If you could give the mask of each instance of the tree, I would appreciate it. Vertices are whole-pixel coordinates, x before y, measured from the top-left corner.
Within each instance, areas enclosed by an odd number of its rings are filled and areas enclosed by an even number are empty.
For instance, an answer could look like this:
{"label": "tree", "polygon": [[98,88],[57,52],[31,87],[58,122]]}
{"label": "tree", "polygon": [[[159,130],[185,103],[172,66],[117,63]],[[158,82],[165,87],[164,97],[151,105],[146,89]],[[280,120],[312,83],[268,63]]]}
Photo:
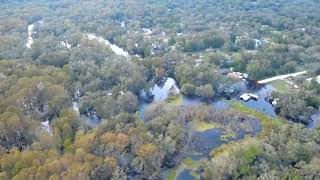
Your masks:
{"label": "tree", "polygon": [[259,80],[267,76],[273,75],[272,74],[272,70],[271,65],[269,61],[261,60],[253,60],[249,62],[247,66],[247,71],[250,76],[250,78],[255,80]]}
{"label": "tree", "polygon": [[225,41],[223,37],[212,35],[211,37],[209,34],[209,37],[205,37],[204,42],[204,43],[206,46],[207,47],[216,48],[220,48],[224,46]]}
{"label": "tree", "polygon": [[196,87],[192,84],[186,83],[185,85],[184,83],[181,89],[182,92],[187,95],[194,95],[196,90]]}
{"label": "tree", "polygon": [[18,147],[21,149],[25,147],[27,145],[32,143],[35,137],[35,134],[36,124],[34,120],[24,117],[23,118],[22,112],[15,108],[11,108],[7,110],[9,111],[3,112],[5,113],[0,114],[0,128],[1,140],[0,142],[1,146],[5,147],[9,149],[13,147],[14,146]]}
{"label": "tree", "polygon": [[256,46],[256,43],[254,39],[243,39],[239,41],[238,40],[238,44],[239,46],[248,50],[254,50]]}
{"label": "tree", "polygon": [[118,96],[117,101],[117,102],[122,110],[126,112],[133,113],[137,109],[138,103],[138,99],[132,92],[128,91],[123,94]]}
{"label": "tree", "polygon": [[103,165],[100,165],[92,171],[90,175],[90,179],[94,180],[98,180],[111,179],[113,173],[111,168],[107,165],[105,164],[101,164]]}
{"label": "tree", "polygon": [[211,98],[213,97],[215,93],[211,85],[210,84],[206,84],[206,85],[198,87],[196,87],[195,93],[198,97],[199,96],[207,98]]}
{"label": "tree", "polygon": [[148,57],[151,56],[152,48],[152,47],[148,45],[146,46],[145,46],[143,51],[144,57]]}
{"label": "tree", "polygon": [[186,40],[183,50],[186,52],[192,52],[201,50],[205,49],[205,43],[201,40],[196,39],[192,39],[190,40]]}

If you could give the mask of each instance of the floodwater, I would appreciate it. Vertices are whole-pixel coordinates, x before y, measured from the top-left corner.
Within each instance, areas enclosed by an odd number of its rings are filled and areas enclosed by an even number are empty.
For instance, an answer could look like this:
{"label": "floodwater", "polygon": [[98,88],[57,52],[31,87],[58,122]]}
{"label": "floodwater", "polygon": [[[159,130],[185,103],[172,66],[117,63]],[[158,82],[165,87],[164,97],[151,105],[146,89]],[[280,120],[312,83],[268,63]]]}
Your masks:
{"label": "floodwater", "polygon": [[72,104],[72,109],[77,113],[79,113],[79,109],[78,104],[76,101],[73,101]]}
{"label": "floodwater", "polygon": [[[180,92],[180,90],[177,85],[175,80],[172,78],[166,78],[163,82],[156,84],[150,90],[151,94],[154,95],[153,100],[155,102],[163,101],[167,99],[169,96],[170,90],[173,86],[175,94],[179,94]],[[146,94],[143,90],[140,95],[139,108],[140,117],[143,121],[144,117],[144,115],[145,109],[152,103],[147,102],[144,100],[142,99],[147,99]]]}
{"label": "floodwater", "polygon": [[194,178],[191,174],[191,170],[190,169],[186,169],[184,170],[178,175],[176,179],[179,180],[196,180],[195,177]]}
{"label": "floodwater", "polygon": [[[257,89],[248,89],[245,82],[238,82],[230,86],[240,91],[240,93],[251,93],[255,94],[259,96],[258,100],[250,100],[246,102],[239,99],[240,94],[236,95],[237,96],[230,98],[240,102],[246,106],[261,112],[271,117],[276,117],[275,108],[267,101],[265,99],[271,92],[275,90],[271,85],[267,85]],[[167,99],[169,95],[169,88],[174,87],[176,93],[180,93],[180,90],[176,82],[173,78],[168,78],[161,84],[155,84],[153,88],[150,89],[151,94],[154,95],[154,101],[158,102],[159,101],[163,101]],[[199,97],[193,97],[182,95],[182,101],[181,105],[185,106],[189,106],[203,104],[210,104],[214,107],[221,110],[228,109],[230,106],[224,98],[209,100],[209,101]],[[140,101],[139,109],[141,120],[144,116],[145,107],[146,109],[151,103],[143,101]]]}
{"label": "floodwater", "polygon": [[192,155],[191,153],[191,158],[196,161],[202,159],[200,158],[204,158],[208,157],[212,149],[216,148],[226,142],[222,140],[221,141],[222,130],[218,128],[212,128],[214,129],[209,129],[203,132],[198,132],[196,131],[192,133],[192,137],[191,148],[193,151]]}
{"label": "floodwater", "polygon": [[27,48],[31,48],[31,44],[32,45],[34,41],[32,36],[34,27],[34,24],[30,24],[28,27],[28,37],[25,45]]}
{"label": "floodwater", "polygon": [[79,106],[77,102],[75,101],[72,102],[72,107],[73,111],[79,115],[82,120],[84,120],[85,123],[91,127],[95,127],[100,123],[101,119],[100,120],[98,116],[97,116],[95,111],[91,111],[84,114],[80,114]]}
{"label": "floodwater", "polygon": [[270,85],[266,85],[255,91],[248,91],[251,93],[255,94],[259,96],[258,100],[250,100],[246,102],[242,101],[238,96],[237,99],[237,100],[248,107],[254,109],[267,115],[272,117],[276,117],[276,115],[274,107],[272,106],[273,105],[264,99],[272,92],[275,91],[274,87]]}
{"label": "floodwater", "polygon": [[[251,127],[251,131],[247,132],[240,128],[234,129],[235,136],[228,139],[224,139],[221,137],[227,133],[223,129],[215,128],[209,129],[203,132],[198,132],[196,131],[192,132],[191,143],[186,156],[191,158],[194,161],[198,161],[202,159],[207,158],[212,150],[222,145],[231,141],[236,141],[244,138],[248,133],[254,136],[261,131],[261,125],[259,121],[250,119],[246,123]],[[256,101],[251,100],[247,102],[242,102],[238,97],[238,96],[231,98],[240,101],[245,105],[249,107],[265,113],[266,114],[273,117],[276,116],[274,110],[273,106],[268,102],[264,98],[268,96],[268,94],[274,90],[271,86],[268,86],[255,90],[248,91],[252,93],[259,95],[259,99]],[[167,78],[166,80],[150,89],[151,94],[154,95],[154,102],[163,101],[167,99],[171,88],[174,87],[176,93],[180,93],[180,90],[176,82],[173,78]],[[186,106],[192,106],[202,104],[210,104],[217,109],[221,110],[225,110],[231,107],[229,103],[223,98],[218,99],[210,100],[209,101],[199,97],[194,97],[186,96],[182,95],[182,100],[181,105]],[[181,173],[177,175],[176,179],[181,180],[191,180],[195,179],[191,174],[192,170],[188,169],[184,169]],[[140,101],[139,112],[140,110],[140,117],[143,121],[144,117],[144,111],[151,103]],[[248,90],[245,82],[238,82],[231,86],[243,92],[247,92]],[[238,124],[233,125],[238,127]]]}
{"label": "floodwater", "polygon": [[170,92],[170,90],[172,87],[175,94],[179,94],[180,93],[180,89],[177,86],[176,81],[172,78],[167,78],[163,83],[155,84],[155,86],[149,90],[151,91],[151,92],[154,96],[154,101],[162,101],[166,100],[169,96]]}
{"label": "floodwater", "polygon": [[27,30],[28,28],[28,35],[27,40],[25,44],[25,46],[29,49],[31,48],[33,43],[34,43],[34,40],[32,36],[35,32],[34,33],[34,28],[37,23],[39,24],[43,24],[43,21],[41,20],[39,21],[38,21],[32,24],[29,24]]}
{"label": "floodwater", "polygon": [[320,124],[320,111],[317,112],[317,113],[311,116],[311,120],[312,120],[307,126],[307,128],[315,128],[319,126]]}
{"label": "floodwater", "polygon": [[41,126],[42,130],[50,134],[51,134],[51,128],[50,130],[49,120],[46,120],[48,121],[41,122]]}
{"label": "floodwater", "polygon": [[129,57],[129,53],[123,49],[118,46],[114,44],[112,44],[107,40],[102,37],[98,36],[94,35],[96,34],[89,33],[85,35],[87,36],[89,40],[97,40],[99,42],[104,44],[112,50],[115,54],[126,57]]}

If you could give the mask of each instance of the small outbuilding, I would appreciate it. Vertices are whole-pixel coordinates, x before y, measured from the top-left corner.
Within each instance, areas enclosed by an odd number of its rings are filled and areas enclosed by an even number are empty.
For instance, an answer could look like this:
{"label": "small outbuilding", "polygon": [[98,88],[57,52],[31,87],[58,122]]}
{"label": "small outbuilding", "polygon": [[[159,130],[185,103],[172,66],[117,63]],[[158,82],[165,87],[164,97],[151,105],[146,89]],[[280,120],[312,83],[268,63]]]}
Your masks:
{"label": "small outbuilding", "polygon": [[240,98],[241,99],[244,101],[249,101],[250,100],[250,96],[246,93],[245,93],[241,95]]}
{"label": "small outbuilding", "polygon": [[257,100],[258,100],[259,96],[254,94],[248,93],[250,94],[247,93],[245,93],[241,95],[240,98],[241,99],[244,101],[249,101],[250,99]]}

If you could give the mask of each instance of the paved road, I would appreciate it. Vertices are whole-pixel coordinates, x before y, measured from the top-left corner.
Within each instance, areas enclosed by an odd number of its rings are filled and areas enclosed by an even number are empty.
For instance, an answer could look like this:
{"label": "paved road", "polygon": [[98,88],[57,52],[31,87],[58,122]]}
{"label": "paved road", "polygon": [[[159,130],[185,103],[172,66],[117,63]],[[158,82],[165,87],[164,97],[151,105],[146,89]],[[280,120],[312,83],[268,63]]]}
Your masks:
{"label": "paved road", "polygon": [[293,77],[301,75],[307,73],[307,71],[303,71],[301,72],[300,72],[289,74],[277,76],[270,78],[258,81],[259,84],[263,84],[278,80],[282,80],[290,77]]}

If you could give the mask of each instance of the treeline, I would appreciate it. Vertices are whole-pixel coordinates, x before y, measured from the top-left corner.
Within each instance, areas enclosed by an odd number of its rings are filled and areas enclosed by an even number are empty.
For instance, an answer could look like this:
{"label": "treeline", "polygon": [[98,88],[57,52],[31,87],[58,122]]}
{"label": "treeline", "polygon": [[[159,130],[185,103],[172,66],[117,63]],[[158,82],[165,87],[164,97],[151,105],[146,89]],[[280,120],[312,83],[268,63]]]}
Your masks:
{"label": "treeline", "polygon": [[319,154],[320,147],[319,136],[319,132],[303,128],[301,125],[286,125],[273,129],[273,132],[261,139],[248,138],[242,142],[225,145],[213,151],[212,158],[204,169],[204,178],[207,179],[316,179],[320,177]]}

